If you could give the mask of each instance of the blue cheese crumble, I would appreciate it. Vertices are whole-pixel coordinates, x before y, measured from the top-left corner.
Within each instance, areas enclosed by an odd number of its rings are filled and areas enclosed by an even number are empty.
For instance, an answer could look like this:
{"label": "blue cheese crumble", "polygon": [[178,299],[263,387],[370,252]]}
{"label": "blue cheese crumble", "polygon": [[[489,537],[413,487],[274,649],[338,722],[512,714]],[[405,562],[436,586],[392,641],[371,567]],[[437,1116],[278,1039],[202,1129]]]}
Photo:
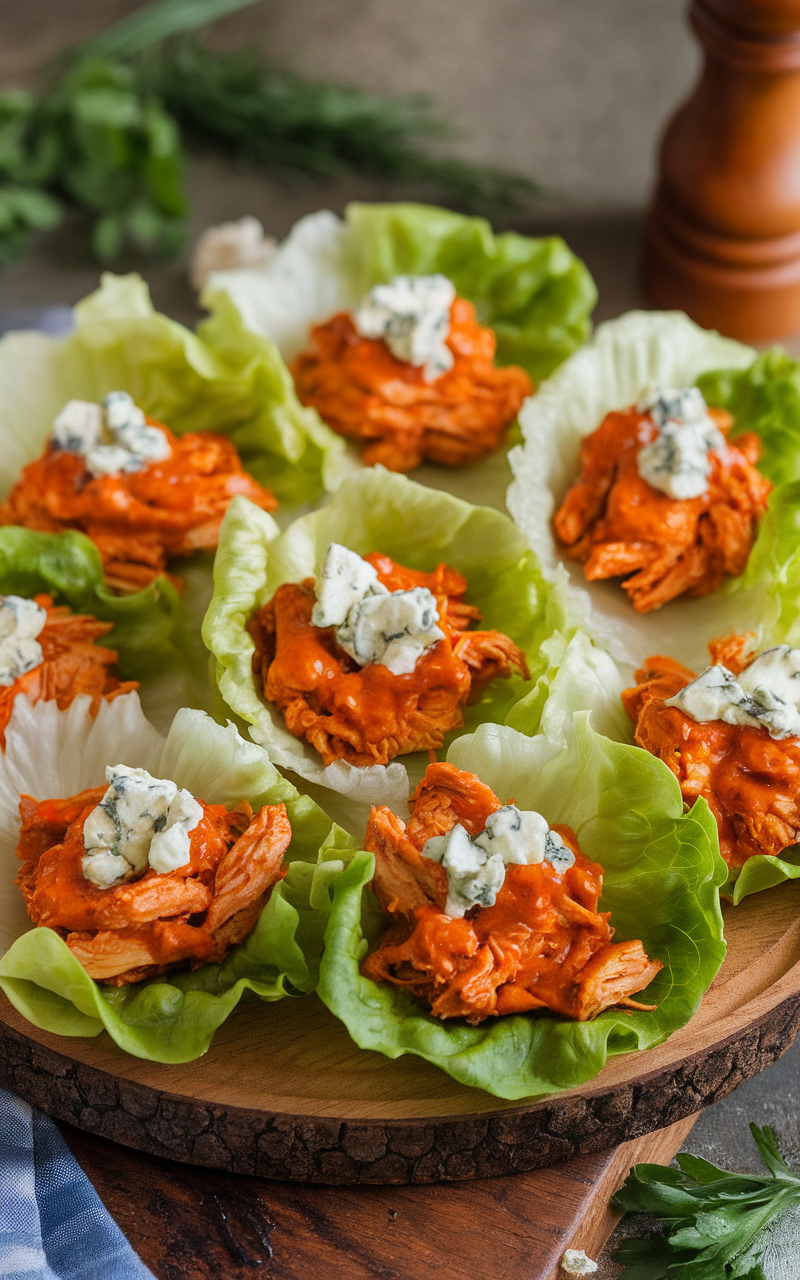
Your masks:
{"label": "blue cheese crumble", "polygon": [[711,467],[710,452],[723,453],[727,447],[725,439],[710,416],[703,395],[696,386],[679,389],[650,387],[637,405],[637,409],[648,414],[659,432],[654,440],[640,449],[637,458],[637,465],[640,476],[653,487],[675,499],[692,499],[706,493]]}
{"label": "blue cheese crumble", "polygon": [[154,778],[143,769],[119,765],[106,767],[106,780],[110,784],[102,799],[85,820],[83,832],[86,855],[82,860],[83,876],[101,889],[131,880],[145,871],[148,865],[161,875],[186,865],[190,858],[190,834],[201,820],[203,808],[187,790],[181,789],[171,780]]}
{"label": "blue cheese crumble", "polygon": [[152,462],[166,460],[172,453],[166,434],[159,428],[147,424],[145,415],[126,391],[112,391],[98,404],[76,400],[69,401],[54,420],[50,438],[51,447],[82,455],[90,472],[94,477],[139,471]]}
{"label": "blue cheese crumble", "polygon": [[319,627],[335,626],[337,642],[361,666],[375,663],[385,665],[393,675],[411,674],[421,653],[445,637],[440,627],[436,598],[429,589],[421,587],[390,592],[379,580],[376,569],[356,553],[337,543],[330,544],[315,584],[317,600],[311,615],[312,625]]}
{"label": "blue cheese crumble", "polygon": [[47,621],[47,612],[34,601],[15,595],[2,595],[0,599],[0,686],[10,686],[17,679],[42,663],[44,654],[38,638]]}
{"label": "blue cheese crumble", "polygon": [[451,281],[440,273],[426,276],[396,276],[389,283],[374,286],[355,310],[352,318],[357,331],[363,337],[384,341],[395,358],[424,369],[424,380],[432,382],[453,367],[453,353],[446,344],[450,329],[450,314],[456,291]]}
{"label": "blue cheese crumble", "polygon": [[800,650],[782,644],[759,654],[737,678],[722,664],[710,666],[672,698],[665,701],[665,706],[675,706],[696,722],[703,723],[719,720],[729,724],[765,727],[773,739],[800,736]]}
{"label": "blue cheese crumble", "polygon": [[551,830],[543,816],[535,811],[523,811],[512,805],[505,805],[488,817],[484,830],[472,839],[462,824],[456,824],[446,835],[431,837],[422,848],[422,855],[441,864],[448,874],[448,894],[444,912],[452,918],[461,918],[474,906],[489,907],[493,905],[504,882],[507,864],[529,865],[548,860],[558,872],[563,872],[574,864],[576,858],[557,832]]}

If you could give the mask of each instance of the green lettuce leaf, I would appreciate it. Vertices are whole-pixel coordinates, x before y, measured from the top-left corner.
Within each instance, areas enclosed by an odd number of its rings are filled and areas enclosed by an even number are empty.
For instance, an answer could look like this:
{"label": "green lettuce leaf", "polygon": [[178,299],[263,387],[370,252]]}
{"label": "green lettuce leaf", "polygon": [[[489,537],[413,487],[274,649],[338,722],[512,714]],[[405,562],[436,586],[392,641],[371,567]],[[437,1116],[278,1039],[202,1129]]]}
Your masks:
{"label": "green lettuce leaf", "polygon": [[318,752],[289,733],[277,708],[262,701],[252,675],[253,643],[245,627],[252,611],[270,599],[280,584],[315,576],[331,540],[340,542],[363,555],[378,550],[411,567],[430,571],[443,560],[465,573],[468,583],[467,600],[481,608],[481,627],[503,630],[524,650],[530,665],[531,681],[517,676],[491,683],[479,702],[464,709],[465,727],[451,732],[448,742],[486,721],[504,722],[513,712],[515,724],[532,733],[538,726],[544,694],[525,702],[554,659],[542,650],[543,642],[568,625],[558,586],[545,584],[535,559],[508,518],[486,507],[474,507],[446,493],[430,489],[379,468],[365,470],[346,480],[326,507],[302,517],[281,534],[274,520],[241,496],[234,499],[223,523],[214,572],[215,592],[203,626],[204,640],[216,659],[219,688],[225,703],[250,726],[251,736],[268,750],[275,765],[290,769],[310,783],[330,787],[362,807],[335,816],[352,830],[363,830],[365,803],[404,804],[410,779],[422,776],[428,755],[419,752],[384,766],[357,769],[341,761],[324,769]]}
{"label": "green lettuce leaf", "polygon": [[0,495],[4,496],[18,478],[23,466],[41,453],[54,418],[69,398],[98,400],[111,389],[126,389],[140,406],[179,435],[204,428],[228,435],[239,450],[244,465],[284,503],[312,502],[337,483],[344,454],[344,442],[321,423],[315,412],[299,405],[289,374],[272,342],[246,330],[234,308],[223,299],[195,334],[153,309],[146,284],[137,276],[103,275],[101,287],[75,307],[75,332],[59,340],[31,332],[13,333],[0,340]]}
{"label": "green lettuce leaf", "polygon": [[[88,698],[83,694],[63,713],[52,703],[31,704],[18,698],[7,732],[7,751],[0,761],[0,872],[6,887],[0,898],[0,954],[0,986],[17,1009],[34,1024],[57,1034],[91,1036],[105,1029],[117,1045],[133,1055],[163,1062],[186,1062],[205,1052],[215,1031],[247,992],[267,1002],[312,991],[316,985],[324,931],[330,906],[330,888],[350,856],[352,842],[308,796],[301,795],[276,770],[262,749],[242,739],[230,723],[225,729],[198,710],[181,710],[164,740],[144,718],[135,694],[102,705],[96,720],[91,718]],[[41,798],[71,795],[104,781],[105,764],[122,762],[146,768],[155,776],[167,776],[207,801],[232,805],[245,798],[258,810],[264,804],[285,803],[293,830],[287,877],[275,887],[252,933],[219,964],[210,964],[115,989],[93,981],[53,929],[31,928],[21,896],[12,883],[19,865],[15,852],[19,828],[18,801],[22,792]]]}
{"label": "green lettuce leaf", "polygon": [[[508,509],[538,557],[546,576],[553,577],[562,563],[562,554],[552,532],[552,516],[580,471],[580,442],[598,427],[607,412],[634,404],[650,382],[664,386],[689,386],[710,371],[722,368],[745,370],[757,359],[755,350],[701,328],[680,313],[632,312],[599,327],[591,343],[570,357],[524,405],[519,418],[525,443],[508,454],[514,477],[508,493]],[[680,598],[649,614],[637,614],[616,580],[587,583],[580,563],[564,562],[569,577],[568,600],[577,621],[620,662],[633,669],[652,653],[667,653],[696,671],[708,665],[708,641],[729,632],[754,629],[764,645],[782,640],[792,604],[792,590],[782,591],[782,575],[792,573],[787,554],[795,515],[785,518],[781,499],[774,493],[744,577],[729,581],[719,592],[694,600]]]}
{"label": "green lettuce leaf", "polygon": [[734,415],[734,425],[731,432],[732,439],[746,431],[756,431],[764,447],[757,467],[777,486],[800,480],[800,362],[778,347],[762,354],[746,368],[729,368],[710,371],[698,378],[697,384],[709,404],[729,410]]}
{"label": "green lettuce leaf", "polygon": [[638,998],[658,1006],[652,1013],[608,1009],[592,1022],[574,1022],[547,1013],[507,1016],[473,1027],[454,1021],[442,1022],[421,1011],[402,991],[363,978],[358,967],[367,949],[362,922],[362,892],[372,875],[372,855],[358,853],[334,885],[334,905],[327,928],[318,995],[344,1023],[357,1045],[395,1058],[409,1052],[436,1064],[457,1080],[507,1099],[533,1098],[577,1086],[596,1075],[611,1056],[652,1047],[689,1021],[726,954],[718,890],[726,875],[712,815],[702,800],[685,814],[677,781],[662,762],[636,747],[614,743],[594,732],[584,711],[563,727],[566,735],[526,737],[507,726],[486,724],[453,744],[447,758],[460,768],[474,771],[504,800],[512,796],[520,807],[540,810],[550,822],[573,825],[585,854],[605,866],[601,909],[611,910],[616,940],[641,939],[649,956],[662,960],[664,968]]}
{"label": "green lettuce leaf", "polygon": [[487,221],[436,207],[409,203],[348,205],[343,222],[327,211],[301,219],[273,258],[261,266],[211,273],[202,297],[210,305],[222,294],[229,295],[248,327],[273,339],[288,360],[306,345],[310,328],[340,310],[351,309],[367,289],[398,274],[443,273],[453,281],[459,294],[475,303],[480,320],[496,331],[498,363],[522,365],[536,381],[547,375],[587,337],[597,290],[586,268],[559,237],[529,238],[510,232],[495,236]]}

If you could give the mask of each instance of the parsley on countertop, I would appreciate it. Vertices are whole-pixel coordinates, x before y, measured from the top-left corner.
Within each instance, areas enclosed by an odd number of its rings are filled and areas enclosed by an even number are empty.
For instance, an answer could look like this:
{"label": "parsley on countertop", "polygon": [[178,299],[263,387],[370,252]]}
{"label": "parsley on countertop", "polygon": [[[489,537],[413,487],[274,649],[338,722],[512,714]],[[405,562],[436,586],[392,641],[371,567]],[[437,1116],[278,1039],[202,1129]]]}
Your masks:
{"label": "parsley on countertop", "polygon": [[781,1157],[772,1129],[751,1124],[750,1129],[769,1174],[755,1175],[728,1172],[703,1159],[686,1154],[677,1155],[678,1169],[648,1164],[636,1165],[611,1203],[627,1211],[650,1213],[664,1228],[664,1233],[653,1239],[630,1239],[623,1242],[613,1257],[626,1267],[623,1280],[766,1280],[760,1261],[765,1247],[765,1228],[782,1214],[800,1203],[800,1174],[793,1172]]}

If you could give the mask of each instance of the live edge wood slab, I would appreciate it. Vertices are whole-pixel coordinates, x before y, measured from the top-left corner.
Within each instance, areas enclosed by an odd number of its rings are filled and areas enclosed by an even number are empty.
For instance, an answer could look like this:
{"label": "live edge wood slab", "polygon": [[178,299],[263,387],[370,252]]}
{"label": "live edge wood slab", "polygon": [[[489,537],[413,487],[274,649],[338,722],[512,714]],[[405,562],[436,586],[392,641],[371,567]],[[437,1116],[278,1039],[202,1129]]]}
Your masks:
{"label": "live edge wood slab", "polygon": [[533,1103],[509,1103],[455,1083],[441,1071],[409,1055],[394,1062],[356,1048],[346,1032],[315,997],[243,1005],[218,1032],[207,1056],[196,1062],[168,1067],[126,1056],[104,1035],[92,1039],[58,1038],[30,1026],[5,1000],[0,1008],[0,1082],[60,1120],[142,1151],[213,1168],[277,1179],[334,1184],[392,1184],[443,1182],[516,1173],[603,1151],[683,1119],[724,1096],[780,1056],[792,1042],[800,1024],[800,882],[793,881],[724,909],[728,956],[695,1017],[665,1043],[647,1052],[616,1056],[588,1085]]}

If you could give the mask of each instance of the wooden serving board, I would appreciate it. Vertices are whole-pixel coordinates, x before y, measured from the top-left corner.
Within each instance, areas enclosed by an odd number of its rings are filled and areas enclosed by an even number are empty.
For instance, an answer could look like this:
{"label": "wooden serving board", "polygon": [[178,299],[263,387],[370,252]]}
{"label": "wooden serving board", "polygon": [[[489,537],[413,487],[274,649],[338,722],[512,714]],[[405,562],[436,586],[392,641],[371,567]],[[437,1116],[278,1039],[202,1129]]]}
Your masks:
{"label": "wooden serving board", "polygon": [[63,1039],[33,1028],[4,1001],[0,1009],[0,1081],[56,1118],[146,1152],[213,1168],[271,1178],[335,1184],[384,1184],[443,1182],[521,1172],[602,1151],[679,1121],[724,1096],[780,1056],[792,1042],[800,1024],[800,881],[777,886],[724,911],[729,955],[695,1017],[664,1044],[646,1052],[617,1056],[586,1086],[532,1103],[510,1103],[458,1084],[436,1068],[410,1055],[395,1061],[356,1048],[344,1028],[315,997],[287,999],[273,1005],[245,1004],[223,1025],[204,1059],[179,1066],[164,1066],[127,1056],[104,1035],[93,1039]]}

